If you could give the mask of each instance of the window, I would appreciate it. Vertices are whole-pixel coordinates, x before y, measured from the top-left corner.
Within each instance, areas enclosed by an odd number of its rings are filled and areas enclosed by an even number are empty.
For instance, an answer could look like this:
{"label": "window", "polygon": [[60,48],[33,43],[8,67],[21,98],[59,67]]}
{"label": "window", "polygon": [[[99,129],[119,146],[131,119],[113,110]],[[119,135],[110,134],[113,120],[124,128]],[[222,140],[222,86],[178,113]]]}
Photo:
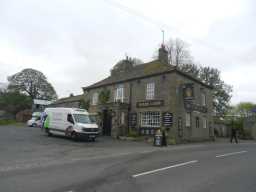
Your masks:
{"label": "window", "polygon": [[92,97],[92,105],[97,105],[98,101],[98,94],[99,93],[95,92]]}
{"label": "window", "polygon": [[121,125],[124,125],[125,123],[125,113],[123,112],[121,112]]}
{"label": "window", "polygon": [[207,120],[204,116],[203,121],[203,128],[205,128],[206,130],[207,126]]}
{"label": "window", "polygon": [[199,128],[199,124],[200,126],[199,121],[199,117],[196,117],[196,128]]}
{"label": "window", "polygon": [[124,89],[123,85],[118,85],[116,89],[114,101],[118,101],[123,102],[124,100]]}
{"label": "window", "polygon": [[141,115],[141,127],[159,127],[161,126],[160,113],[161,112],[142,112]]}
{"label": "window", "polygon": [[73,124],[74,124],[74,120],[71,114],[68,114],[67,117],[67,121]]}
{"label": "window", "polygon": [[80,114],[73,114],[75,121],[79,123],[88,124],[93,123],[88,115]]}
{"label": "window", "polygon": [[206,94],[204,93],[201,94],[202,104],[204,106],[206,106]]}
{"label": "window", "polygon": [[186,127],[190,127],[191,125],[191,113],[186,113],[185,120],[186,118],[185,123]]}
{"label": "window", "polygon": [[146,98],[147,100],[154,99],[155,89],[155,83],[148,83],[146,86]]}

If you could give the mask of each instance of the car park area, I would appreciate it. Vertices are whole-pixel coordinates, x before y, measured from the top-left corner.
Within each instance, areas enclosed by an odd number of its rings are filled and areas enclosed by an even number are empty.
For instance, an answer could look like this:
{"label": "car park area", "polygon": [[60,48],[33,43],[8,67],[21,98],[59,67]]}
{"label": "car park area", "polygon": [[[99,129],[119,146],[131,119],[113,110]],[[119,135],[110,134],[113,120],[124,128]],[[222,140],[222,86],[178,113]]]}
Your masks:
{"label": "car park area", "polygon": [[27,125],[21,126],[10,125],[6,126],[0,126],[0,149],[1,153],[0,158],[0,171],[16,169],[21,169],[29,167],[37,167],[55,164],[67,163],[76,159],[92,158],[97,157],[110,156],[123,153],[128,153],[136,151],[150,150],[152,147],[150,144],[128,141],[121,141],[107,137],[100,137],[94,142],[83,140],[75,142],[65,137],[55,136],[50,137],[46,135],[44,131],[37,127],[28,127]]}
{"label": "car park area", "polygon": [[242,141],[238,144],[231,144],[227,141],[218,143],[202,143],[162,147],[155,147],[151,144],[140,142],[115,140],[110,137],[101,137],[97,138],[96,142],[90,142],[82,141],[76,142],[64,137],[49,137],[39,128],[33,127],[8,125],[10,126],[0,126],[0,149],[1,153],[0,158],[0,191],[11,192],[65,192],[69,191],[76,192],[87,192],[104,191],[108,192],[117,191],[133,192],[156,191],[195,191],[202,192],[212,190],[222,192],[231,191],[235,192],[246,191],[254,191],[255,187],[255,166],[251,166],[256,160],[255,141]]}

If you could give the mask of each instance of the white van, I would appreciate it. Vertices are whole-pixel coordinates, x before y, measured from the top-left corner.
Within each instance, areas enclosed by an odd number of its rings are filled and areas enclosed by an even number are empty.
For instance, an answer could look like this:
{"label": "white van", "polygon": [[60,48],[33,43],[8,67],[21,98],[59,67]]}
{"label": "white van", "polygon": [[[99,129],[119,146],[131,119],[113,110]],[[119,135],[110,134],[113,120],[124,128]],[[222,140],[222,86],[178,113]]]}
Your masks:
{"label": "white van", "polygon": [[75,140],[76,140],[83,137],[94,141],[95,139],[98,135],[99,134],[99,130],[97,125],[93,118],[90,118],[90,114],[85,110],[84,109],[70,108],[46,108],[44,112],[48,115],[44,123],[44,126],[49,136],[52,135],[59,135],[66,136]]}

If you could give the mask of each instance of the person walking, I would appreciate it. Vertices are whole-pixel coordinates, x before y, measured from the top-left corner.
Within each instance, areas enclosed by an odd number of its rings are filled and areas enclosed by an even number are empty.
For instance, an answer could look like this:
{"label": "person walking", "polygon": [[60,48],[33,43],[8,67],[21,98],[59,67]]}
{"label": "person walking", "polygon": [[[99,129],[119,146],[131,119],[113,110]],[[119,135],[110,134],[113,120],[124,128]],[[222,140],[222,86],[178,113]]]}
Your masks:
{"label": "person walking", "polygon": [[238,129],[234,128],[234,125],[231,130],[231,137],[230,142],[232,143],[234,137],[236,143],[238,143],[237,134],[237,130]]}

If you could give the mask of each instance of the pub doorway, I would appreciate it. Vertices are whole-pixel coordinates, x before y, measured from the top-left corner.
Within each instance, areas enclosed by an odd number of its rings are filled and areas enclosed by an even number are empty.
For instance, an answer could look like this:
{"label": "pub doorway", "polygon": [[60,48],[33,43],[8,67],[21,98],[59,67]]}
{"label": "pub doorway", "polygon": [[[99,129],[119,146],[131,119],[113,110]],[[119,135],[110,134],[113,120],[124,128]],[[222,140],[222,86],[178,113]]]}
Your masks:
{"label": "pub doorway", "polygon": [[106,110],[103,110],[103,128],[102,132],[103,130],[103,135],[107,136],[111,136],[112,121],[112,117],[110,111]]}

